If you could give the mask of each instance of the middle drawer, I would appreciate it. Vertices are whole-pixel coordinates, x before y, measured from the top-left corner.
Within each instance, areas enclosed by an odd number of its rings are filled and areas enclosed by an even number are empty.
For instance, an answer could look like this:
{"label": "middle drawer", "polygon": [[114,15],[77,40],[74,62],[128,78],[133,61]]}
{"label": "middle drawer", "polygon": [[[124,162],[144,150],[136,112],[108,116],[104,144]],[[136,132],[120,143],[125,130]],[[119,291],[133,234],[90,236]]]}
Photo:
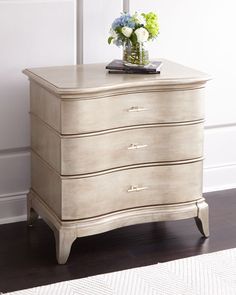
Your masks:
{"label": "middle drawer", "polygon": [[31,142],[32,148],[36,153],[53,167],[56,171],[62,175],[74,175],[90,173],[120,167],[153,162],[180,161],[202,157],[203,153],[202,141],[203,139],[203,123],[177,125],[171,124],[128,129],[114,132],[102,133],[95,135],[91,134],[87,136],[62,136],[49,127],[39,119],[31,115],[32,125],[32,133]]}

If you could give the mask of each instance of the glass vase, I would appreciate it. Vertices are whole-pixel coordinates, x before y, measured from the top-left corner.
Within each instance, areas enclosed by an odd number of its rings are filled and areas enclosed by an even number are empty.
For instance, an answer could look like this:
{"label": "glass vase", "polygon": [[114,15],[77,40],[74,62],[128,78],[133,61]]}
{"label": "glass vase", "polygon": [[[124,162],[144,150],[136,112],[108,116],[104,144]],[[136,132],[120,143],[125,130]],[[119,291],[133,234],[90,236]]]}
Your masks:
{"label": "glass vase", "polygon": [[123,47],[123,60],[125,65],[130,66],[144,66],[148,64],[149,64],[149,56],[148,51],[146,48],[146,44],[144,43],[138,43],[133,44],[130,42],[126,42]]}

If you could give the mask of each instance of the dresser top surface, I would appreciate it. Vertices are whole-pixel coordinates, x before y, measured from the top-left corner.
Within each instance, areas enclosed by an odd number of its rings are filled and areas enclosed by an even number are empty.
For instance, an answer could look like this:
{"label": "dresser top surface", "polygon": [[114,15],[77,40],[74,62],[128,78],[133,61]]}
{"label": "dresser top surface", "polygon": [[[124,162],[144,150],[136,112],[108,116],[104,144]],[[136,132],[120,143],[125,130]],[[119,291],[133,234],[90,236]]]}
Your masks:
{"label": "dresser top surface", "polygon": [[25,69],[23,73],[27,75],[30,79],[35,81],[45,87],[58,94],[75,93],[87,93],[97,91],[103,91],[115,89],[123,89],[139,87],[145,87],[152,86],[156,87],[188,84],[203,84],[209,80],[209,76],[204,73],[188,67],[163,59],[157,59],[162,61],[163,63],[160,74],[110,74],[105,68],[106,64],[96,64],[74,65]]}

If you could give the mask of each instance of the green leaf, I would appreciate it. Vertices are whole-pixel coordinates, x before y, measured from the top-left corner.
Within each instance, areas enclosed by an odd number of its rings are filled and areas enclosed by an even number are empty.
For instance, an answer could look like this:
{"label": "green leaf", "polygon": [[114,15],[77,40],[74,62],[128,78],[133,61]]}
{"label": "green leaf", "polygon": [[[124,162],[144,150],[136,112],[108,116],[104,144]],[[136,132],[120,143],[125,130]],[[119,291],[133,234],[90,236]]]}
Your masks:
{"label": "green leaf", "polygon": [[130,37],[130,39],[132,43],[132,44],[136,44],[137,42],[137,37],[135,33],[133,32]]}
{"label": "green leaf", "polygon": [[109,37],[108,40],[108,44],[112,44],[111,43],[114,38],[113,37]]}
{"label": "green leaf", "polygon": [[115,31],[117,32],[115,33],[122,34],[122,27],[117,27]]}

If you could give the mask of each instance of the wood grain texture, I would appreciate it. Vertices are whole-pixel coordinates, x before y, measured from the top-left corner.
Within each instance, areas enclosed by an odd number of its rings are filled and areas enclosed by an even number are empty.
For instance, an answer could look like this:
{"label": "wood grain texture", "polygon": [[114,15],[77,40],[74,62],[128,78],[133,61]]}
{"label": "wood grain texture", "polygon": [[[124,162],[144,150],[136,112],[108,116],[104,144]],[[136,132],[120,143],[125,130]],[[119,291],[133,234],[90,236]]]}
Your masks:
{"label": "wood grain texture", "polygon": [[177,91],[147,92],[116,95],[100,99],[82,100],[62,100],[61,105],[61,134],[71,134],[84,133],[110,129],[121,127],[148,124],[162,123],[181,122],[198,120],[204,118],[204,110],[203,105],[204,93],[204,89],[196,89],[188,91]]}
{"label": "wood grain texture", "polygon": [[51,126],[57,130],[60,130],[61,119],[60,116],[60,101],[58,97],[57,97],[53,94],[49,92],[33,81],[31,81],[30,84],[30,112],[36,115]]}
{"label": "wood grain texture", "polygon": [[201,72],[164,59],[160,59],[163,63],[162,69],[160,75],[137,75],[133,74],[129,75],[113,75],[106,72],[105,68],[106,64],[93,64],[70,66],[27,69],[23,71],[30,79],[35,81],[44,87],[55,93],[62,95],[62,97],[70,97],[69,95],[77,97],[91,96],[94,95],[96,96],[103,95],[108,92],[123,92],[127,91],[130,93],[137,92],[141,89],[146,91],[148,88],[157,89],[173,88],[174,89],[188,88],[204,85],[206,81],[210,79],[209,75]]}
{"label": "wood grain texture", "polygon": [[198,206],[204,206],[205,202],[205,198],[200,198],[198,201],[194,202],[181,203],[172,205],[160,205],[143,207],[124,210],[98,217],[95,217],[79,221],[61,221],[47,206],[35,192],[31,191],[28,197],[31,198],[32,207],[37,209],[37,211],[47,222],[54,232],[56,243],[57,259],[59,264],[65,264],[68,258],[72,244],[77,237],[92,235],[117,228],[135,224],[159,221],[184,219],[193,217],[197,217],[198,211]]}
{"label": "wood grain texture", "polygon": [[76,134],[100,131],[123,127],[147,124],[181,122],[185,122],[199,120],[204,118],[204,89],[196,89],[180,91],[154,91],[140,92],[134,91],[133,93],[116,95],[111,92],[108,97],[89,99],[86,100],[82,99],[59,99],[55,93],[54,94],[40,86],[35,82],[31,82],[31,113],[38,117],[60,133],[65,134]]}
{"label": "wood grain texture", "polygon": [[51,172],[54,172],[48,168],[47,174],[44,175],[45,172],[40,162],[38,163],[32,151],[31,156],[31,187],[39,193],[41,197],[53,210],[59,216],[61,216],[61,209],[62,205],[61,194],[61,187],[60,180],[57,174]]}
{"label": "wood grain texture", "polygon": [[61,140],[59,134],[53,132],[42,123],[40,125],[40,120],[36,117],[32,115],[31,116],[31,148],[51,165],[60,173],[61,169]]}
{"label": "wood grain texture", "polygon": [[195,201],[183,203],[175,204],[159,205],[142,207],[113,212],[108,214],[87,219],[77,220],[63,221],[55,215],[55,214],[40,197],[37,193],[31,190],[28,196],[32,199],[31,204],[47,222],[53,231],[56,231],[61,229],[70,230],[74,236],[79,237],[100,233],[117,228],[127,226],[134,224],[158,221],[188,219],[186,218],[197,217],[198,211],[198,204],[205,204],[205,199],[202,197]]}
{"label": "wood grain texture", "polygon": [[204,202],[205,203],[201,203],[197,204],[198,209],[198,213],[196,218],[195,216],[195,221],[197,226],[199,230],[205,237],[209,237],[209,208],[208,204]]}
{"label": "wood grain texture", "polygon": [[[72,175],[90,173],[109,169],[119,167],[145,163],[171,161],[179,161],[203,157],[203,149],[202,145],[203,137],[203,123],[178,125],[179,124],[156,125],[158,126],[141,127],[137,129],[125,130],[90,136],[62,136],[51,128],[35,117],[31,115],[31,122],[33,131],[31,144],[33,151],[46,161],[61,175]],[[191,145],[186,145],[186,142],[191,142]]]}
{"label": "wood grain texture", "polygon": [[[199,199],[202,194],[202,161],[191,163],[176,165],[167,164],[162,166],[143,167],[115,172],[92,177],[74,178],[62,177],[58,174],[39,158],[32,153],[32,189],[38,193],[42,198],[56,214],[57,216],[63,220],[82,219],[109,213],[114,211],[143,206],[162,204],[172,204],[182,202],[186,202]],[[139,191],[127,192],[133,186],[144,189]]]}

